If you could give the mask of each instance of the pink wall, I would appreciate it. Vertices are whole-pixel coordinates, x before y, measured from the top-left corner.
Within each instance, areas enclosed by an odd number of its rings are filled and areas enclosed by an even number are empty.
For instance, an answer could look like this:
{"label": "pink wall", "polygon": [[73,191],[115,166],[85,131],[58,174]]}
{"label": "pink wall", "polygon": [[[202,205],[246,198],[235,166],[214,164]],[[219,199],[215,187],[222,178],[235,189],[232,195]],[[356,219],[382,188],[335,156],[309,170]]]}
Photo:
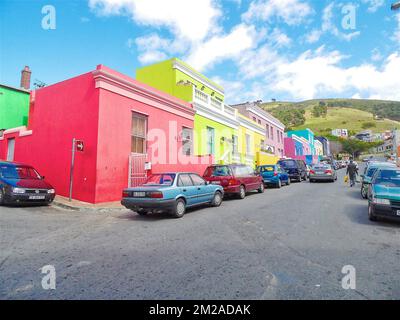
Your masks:
{"label": "pink wall", "polygon": [[295,158],[296,156],[296,154],[295,143],[293,139],[288,137],[285,137],[284,140],[284,144],[285,156],[289,158]]}
{"label": "pink wall", "polygon": [[[131,131],[132,111],[143,113],[148,117],[148,130],[159,129],[167,135],[164,144],[169,155],[174,155],[173,142],[180,143],[177,138],[181,131],[182,125],[193,129],[194,111],[191,105],[142,84],[128,77],[103,66],[98,66],[95,71],[37,90],[30,112],[29,129],[33,134],[23,137],[16,133],[5,134],[5,140],[0,140],[0,159],[6,159],[7,139],[16,136],[15,161],[33,165],[55,188],[58,195],[69,196],[69,174],[71,159],[72,138],[83,140],[85,144],[85,151],[76,153],[73,199],[94,203],[120,200],[122,189],[128,185],[128,166],[131,149]],[[188,171],[203,174],[207,165],[213,163],[212,157],[201,158],[203,164],[186,164],[189,157],[183,157],[183,164],[168,158],[164,164],[153,164],[152,172],[175,171]],[[170,131],[169,125],[171,121],[176,125],[178,131]],[[148,161],[152,161],[152,149],[150,144]]]}
{"label": "pink wall", "polygon": [[[94,87],[91,72],[78,77],[68,80],[37,90],[35,96],[35,101],[30,112],[29,129],[33,131],[32,135],[16,138],[15,151],[15,161],[29,164],[35,167],[41,174],[45,176],[47,181],[55,187],[57,193],[66,196],[69,189],[69,174],[71,159],[72,139],[76,137],[85,141],[85,152],[76,154],[76,161],[74,185],[74,194],[78,195],[78,199],[94,203],[95,198],[93,192],[96,182],[97,127],[98,111],[98,92]],[[5,150],[7,142],[3,140],[0,144]],[[3,150],[1,156],[4,160],[7,152]]]}

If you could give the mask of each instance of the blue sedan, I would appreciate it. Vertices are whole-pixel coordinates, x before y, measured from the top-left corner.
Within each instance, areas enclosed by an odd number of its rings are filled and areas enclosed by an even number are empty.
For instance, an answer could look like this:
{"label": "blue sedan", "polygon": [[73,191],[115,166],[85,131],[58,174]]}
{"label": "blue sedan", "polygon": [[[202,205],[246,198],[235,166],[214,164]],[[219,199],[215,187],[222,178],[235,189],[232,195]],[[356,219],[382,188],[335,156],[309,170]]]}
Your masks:
{"label": "blue sedan", "polygon": [[139,187],[125,189],[123,192],[123,197],[121,204],[127,208],[136,212],[140,215],[145,215],[150,212],[157,212],[161,211],[171,213],[174,217],[179,218],[183,217],[187,208],[205,204],[209,204],[215,207],[220,206],[223,200],[224,191],[222,186],[210,184],[197,174],[193,173],[165,173],[161,174],[156,174],[151,176],[147,179],[146,183]]}
{"label": "blue sedan", "polygon": [[286,171],[282,169],[280,165],[276,164],[277,165],[267,165],[259,166],[257,169],[264,181],[264,184],[269,186],[270,185],[280,188],[284,185],[290,185],[291,181],[289,175]]}

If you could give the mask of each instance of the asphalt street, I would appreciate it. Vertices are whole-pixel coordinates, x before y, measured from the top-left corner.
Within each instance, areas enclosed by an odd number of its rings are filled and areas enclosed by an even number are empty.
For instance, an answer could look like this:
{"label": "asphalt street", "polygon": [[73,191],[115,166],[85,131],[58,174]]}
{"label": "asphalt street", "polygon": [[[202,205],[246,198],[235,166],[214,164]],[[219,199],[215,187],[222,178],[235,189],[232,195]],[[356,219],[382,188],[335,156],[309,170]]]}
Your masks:
{"label": "asphalt street", "polygon": [[[219,209],[205,207],[189,211],[183,219],[175,219],[160,214],[141,217],[130,211],[98,212],[77,212],[51,207],[20,208],[0,207],[0,299],[400,299],[400,222],[369,222],[367,215],[367,202],[360,197],[359,188],[350,189],[343,181],[343,169],[336,183],[295,183],[281,189],[267,189],[264,194],[251,194],[244,200],[226,200]],[[42,277],[41,268],[46,265],[54,265],[56,272],[56,290],[44,290],[41,285]],[[356,274],[356,289],[342,289],[342,268],[347,265],[355,266]]]}

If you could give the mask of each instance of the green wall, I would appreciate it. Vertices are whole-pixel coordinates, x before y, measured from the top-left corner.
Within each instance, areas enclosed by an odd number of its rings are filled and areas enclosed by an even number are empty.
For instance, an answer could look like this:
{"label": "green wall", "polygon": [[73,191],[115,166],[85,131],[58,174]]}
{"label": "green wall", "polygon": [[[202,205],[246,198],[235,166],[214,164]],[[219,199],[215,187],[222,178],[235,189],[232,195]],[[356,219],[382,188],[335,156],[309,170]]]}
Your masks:
{"label": "green wall", "polygon": [[3,86],[0,85],[0,129],[8,129],[16,127],[23,126],[28,124],[29,107],[30,95],[28,92],[25,92]]}
{"label": "green wall", "polygon": [[[175,60],[179,61],[199,77],[210,82],[222,91],[224,89],[195,70],[185,63],[175,58],[168,60],[141,68],[137,69],[136,74],[136,78],[137,80],[183,100],[191,103],[193,99],[193,90],[192,86],[176,85],[180,81],[184,81],[188,80],[197,86],[197,89],[201,90],[203,84],[180,71],[176,69],[173,69],[173,64]],[[205,85],[203,92],[210,95],[215,91]],[[217,97],[224,102],[224,96],[214,92],[214,97]]]}
{"label": "green wall", "polygon": [[[206,155],[207,153],[208,142],[207,135],[207,127],[214,128],[214,145],[215,153],[214,155],[216,163],[230,163],[232,156],[231,152],[231,148],[227,142],[222,142],[221,138],[232,139],[233,135],[238,135],[237,131],[231,128],[207,118],[196,114],[194,124],[194,149],[196,155]],[[229,152],[223,162],[220,157],[223,157],[226,152]]]}

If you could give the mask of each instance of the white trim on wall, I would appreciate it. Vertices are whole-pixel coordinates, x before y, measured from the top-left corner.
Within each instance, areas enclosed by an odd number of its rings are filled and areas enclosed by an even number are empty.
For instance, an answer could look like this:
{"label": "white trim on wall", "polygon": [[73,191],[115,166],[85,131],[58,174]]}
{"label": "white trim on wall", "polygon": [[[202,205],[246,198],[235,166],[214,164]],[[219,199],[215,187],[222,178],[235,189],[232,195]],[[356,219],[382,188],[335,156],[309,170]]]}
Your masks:
{"label": "white trim on wall", "polygon": [[172,67],[191,77],[197,81],[208,87],[223,96],[224,96],[224,90],[217,87],[211,82],[201,77],[192,70],[185,65],[180,62],[181,61],[175,60],[174,59],[173,65]]}

